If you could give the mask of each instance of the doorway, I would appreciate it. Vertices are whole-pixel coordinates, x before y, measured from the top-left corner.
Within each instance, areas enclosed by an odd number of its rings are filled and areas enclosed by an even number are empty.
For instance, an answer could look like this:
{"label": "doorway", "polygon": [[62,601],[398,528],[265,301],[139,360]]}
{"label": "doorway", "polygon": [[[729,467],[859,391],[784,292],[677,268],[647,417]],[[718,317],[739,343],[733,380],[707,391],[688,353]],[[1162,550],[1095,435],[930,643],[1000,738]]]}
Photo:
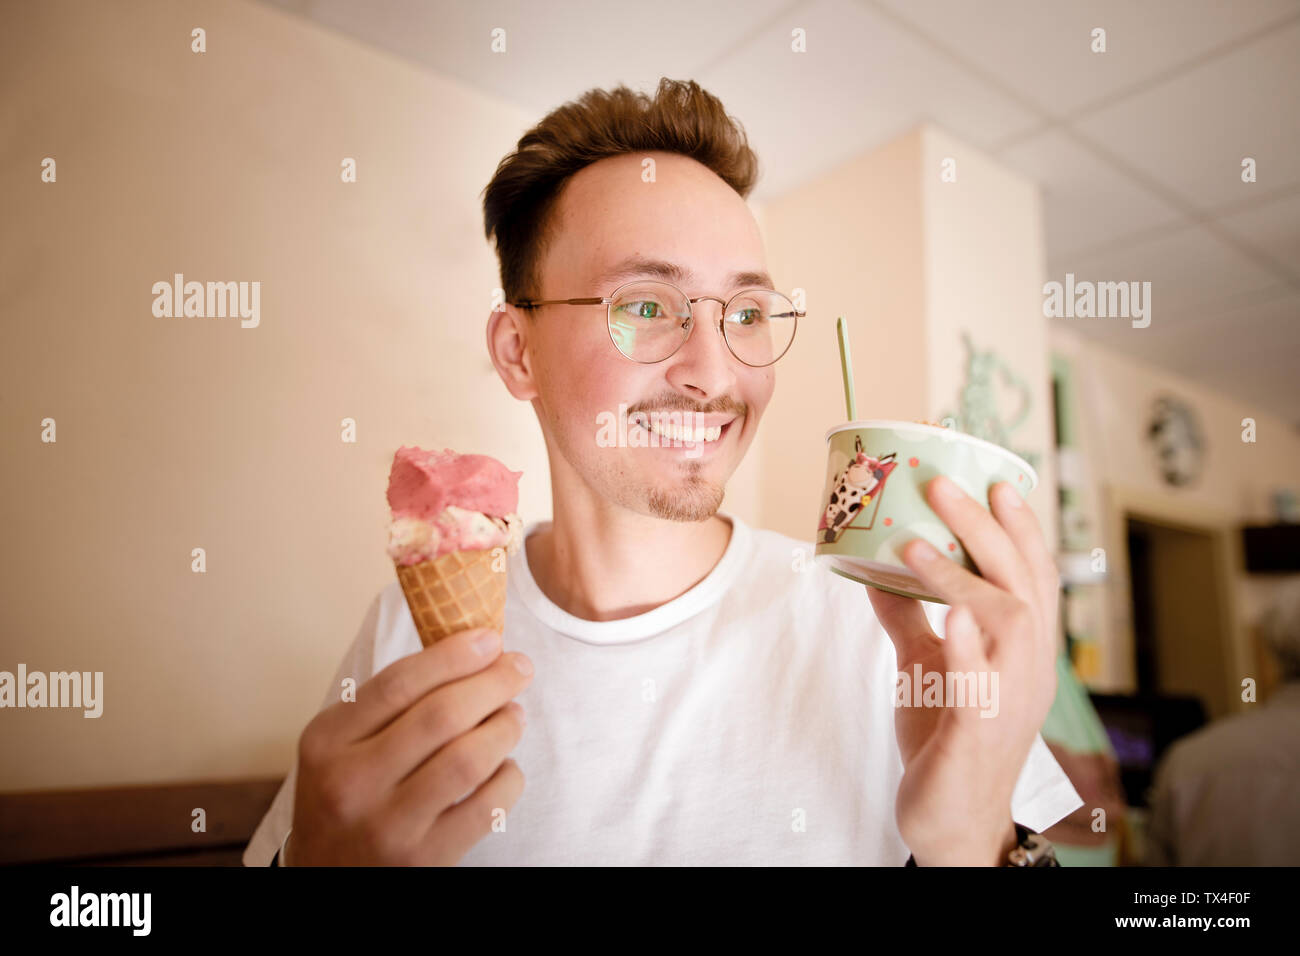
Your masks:
{"label": "doorway", "polygon": [[1228,693],[1232,635],[1223,626],[1230,617],[1217,560],[1219,545],[1217,529],[1198,529],[1128,512],[1125,518],[1132,611],[1134,666],[1138,696],[1195,697],[1201,701],[1210,720],[1226,716],[1232,711]]}

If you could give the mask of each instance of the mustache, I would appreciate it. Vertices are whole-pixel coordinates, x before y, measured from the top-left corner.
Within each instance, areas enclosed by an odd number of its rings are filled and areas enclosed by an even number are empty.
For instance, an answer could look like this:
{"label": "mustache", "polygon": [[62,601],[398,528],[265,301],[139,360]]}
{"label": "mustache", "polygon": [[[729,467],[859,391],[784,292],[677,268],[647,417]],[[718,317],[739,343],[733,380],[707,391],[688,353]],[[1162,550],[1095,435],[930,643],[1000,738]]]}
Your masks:
{"label": "mustache", "polygon": [[738,417],[747,416],[747,407],[744,403],[729,397],[723,397],[704,404],[695,403],[680,395],[666,395],[660,398],[628,405],[628,414],[655,412],[683,412],[699,414],[732,414]]}

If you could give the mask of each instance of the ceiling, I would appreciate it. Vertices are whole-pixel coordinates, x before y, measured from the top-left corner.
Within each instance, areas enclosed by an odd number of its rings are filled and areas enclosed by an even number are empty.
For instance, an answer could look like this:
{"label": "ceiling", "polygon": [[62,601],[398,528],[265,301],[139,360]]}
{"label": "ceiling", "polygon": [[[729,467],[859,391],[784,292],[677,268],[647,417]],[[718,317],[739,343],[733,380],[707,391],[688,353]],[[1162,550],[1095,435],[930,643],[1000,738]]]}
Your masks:
{"label": "ceiling", "polygon": [[[1097,0],[1087,3],[1016,0],[657,0],[653,3],[572,0],[568,2],[372,0],[265,0],[541,114],[592,87],[620,84],[652,91],[660,76],[697,79],[742,120],[764,168],[754,201],[770,199],[928,120],[983,149],[1042,186],[1049,279],[1151,281],[1152,324],[1140,330],[1123,321],[1056,319],[1108,346],[1239,398],[1300,425],[1300,0]],[[508,57],[491,54],[487,41],[493,27],[507,28]],[[808,54],[787,56],[793,27],[806,30]],[[1090,52],[1092,28],[1106,29],[1107,52]],[[1256,159],[1258,182],[1241,182],[1242,158]]]}

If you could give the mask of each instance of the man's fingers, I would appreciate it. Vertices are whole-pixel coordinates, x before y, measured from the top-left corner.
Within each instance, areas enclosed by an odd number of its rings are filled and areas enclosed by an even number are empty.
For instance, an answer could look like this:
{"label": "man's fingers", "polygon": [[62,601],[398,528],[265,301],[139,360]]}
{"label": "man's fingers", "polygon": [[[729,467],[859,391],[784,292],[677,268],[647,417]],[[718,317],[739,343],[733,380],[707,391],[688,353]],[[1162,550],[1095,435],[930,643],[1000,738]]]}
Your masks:
{"label": "man's fingers", "polygon": [[458,737],[429,758],[397,787],[391,807],[393,818],[400,829],[413,835],[424,832],[438,816],[478,788],[492,775],[518,743],[524,730],[523,709],[513,702],[500,708],[478,726]]}
{"label": "man's fingers", "polygon": [[342,702],[317,715],[324,733],[344,742],[354,742],[372,735],[391,722],[434,688],[450,681],[476,673],[490,665],[501,654],[501,636],[491,629],[478,629],[452,635],[392,663],[358,687],[355,702]]}
{"label": "man's fingers", "polygon": [[895,646],[898,666],[902,668],[909,666],[912,661],[919,660],[940,646],[940,639],[934,634],[919,600],[866,586],[872,608]]}
{"label": "man's fingers", "polygon": [[904,563],[915,572],[925,585],[952,606],[965,605],[987,638],[986,656],[992,661],[1008,652],[1008,648],[1000,645],[1008,639],[1014,640],[1023,633],[1025,640],[1035,641],[1034,631],[1039,627],[1036,606],[957,565],[923,539],[915,539],[903,547],[901,554]]}
{"label": "man's fingers", "polygon": [[502,655],[486,670],[444,684],[430,692],[376,734],[356,744],[359,771],[381,788],[396,786],[438,750],[475,728],[524,690],[532,678],[522,673],[515,665],[524,655],[510,653]]}
{"label": "man's fingers", "polygon": [[1043,635],[1054,655],[1056,622],[1053,616],[1059,600],[1060,576],[1039,523],[1033,511],[1009,482],[1000,482],[991,489],[990,499],[994,514],[1023,556],[1040,597],[1042,613],[1054,619],[1044,621]]}
{"label": "man's fingers", "polygon": [[975,700],[964,700],[963,706],[956,706],[954,702],[949,701],[949,719],[968,728],[979,718],[980,710],[976,705],[986,703],[979,698],[977,688],[997,687],[991,681],[991,665],[984,651],[984,642],[979,626],[969,608],[964,605],[958,605],[950,608],[945,622],[944,657],[944,668],[947,673],[955,675],[973,674],[977,683],[967,689],[976,694]]}
{"label": "man's fingers", "polygon": [[990,512],[954,482],[943,475],[930,481],[926,489],[926,499],[935,512],[962,542],[984,579],[1036,605],[1041,599],[1041,592],[1018,545]]}
{"label": "man's fingers", "polygon": [[513,807],[523,792],[526,780],[515,760],[507,758],[489,779],[472,794],[443,813],[437,822],[437,829],[431,828],[426,839],[432,851],[460,861],[478,841],[490,837],[495,821]]}
{"label": "man's fingers", "polygon": [[899,554],[903,561],[921,580],[923,584],[951,606],[966,604],[972,607],[997,600],[997,596],[1007,594],[992,583],[969,571],[944,555],[927,541],[921,538],[916,538],[904,545]]}

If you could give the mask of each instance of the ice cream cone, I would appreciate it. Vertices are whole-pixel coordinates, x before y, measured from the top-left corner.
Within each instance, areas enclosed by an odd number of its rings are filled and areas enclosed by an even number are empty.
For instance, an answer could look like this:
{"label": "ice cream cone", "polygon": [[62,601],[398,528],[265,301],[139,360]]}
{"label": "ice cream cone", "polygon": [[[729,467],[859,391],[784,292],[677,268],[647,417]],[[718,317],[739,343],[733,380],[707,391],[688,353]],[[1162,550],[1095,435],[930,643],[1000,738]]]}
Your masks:
{"label": "ice cream cone", "polygon": [[395,565],[398,577],[422,643],[425,647],[454,633],[475,628],[491,628],[503,632],[506,595],[506,573],[504,565],[497,571],[493,565],[500,553],[497,548],[471,551],[454,551],[414,565]]}

